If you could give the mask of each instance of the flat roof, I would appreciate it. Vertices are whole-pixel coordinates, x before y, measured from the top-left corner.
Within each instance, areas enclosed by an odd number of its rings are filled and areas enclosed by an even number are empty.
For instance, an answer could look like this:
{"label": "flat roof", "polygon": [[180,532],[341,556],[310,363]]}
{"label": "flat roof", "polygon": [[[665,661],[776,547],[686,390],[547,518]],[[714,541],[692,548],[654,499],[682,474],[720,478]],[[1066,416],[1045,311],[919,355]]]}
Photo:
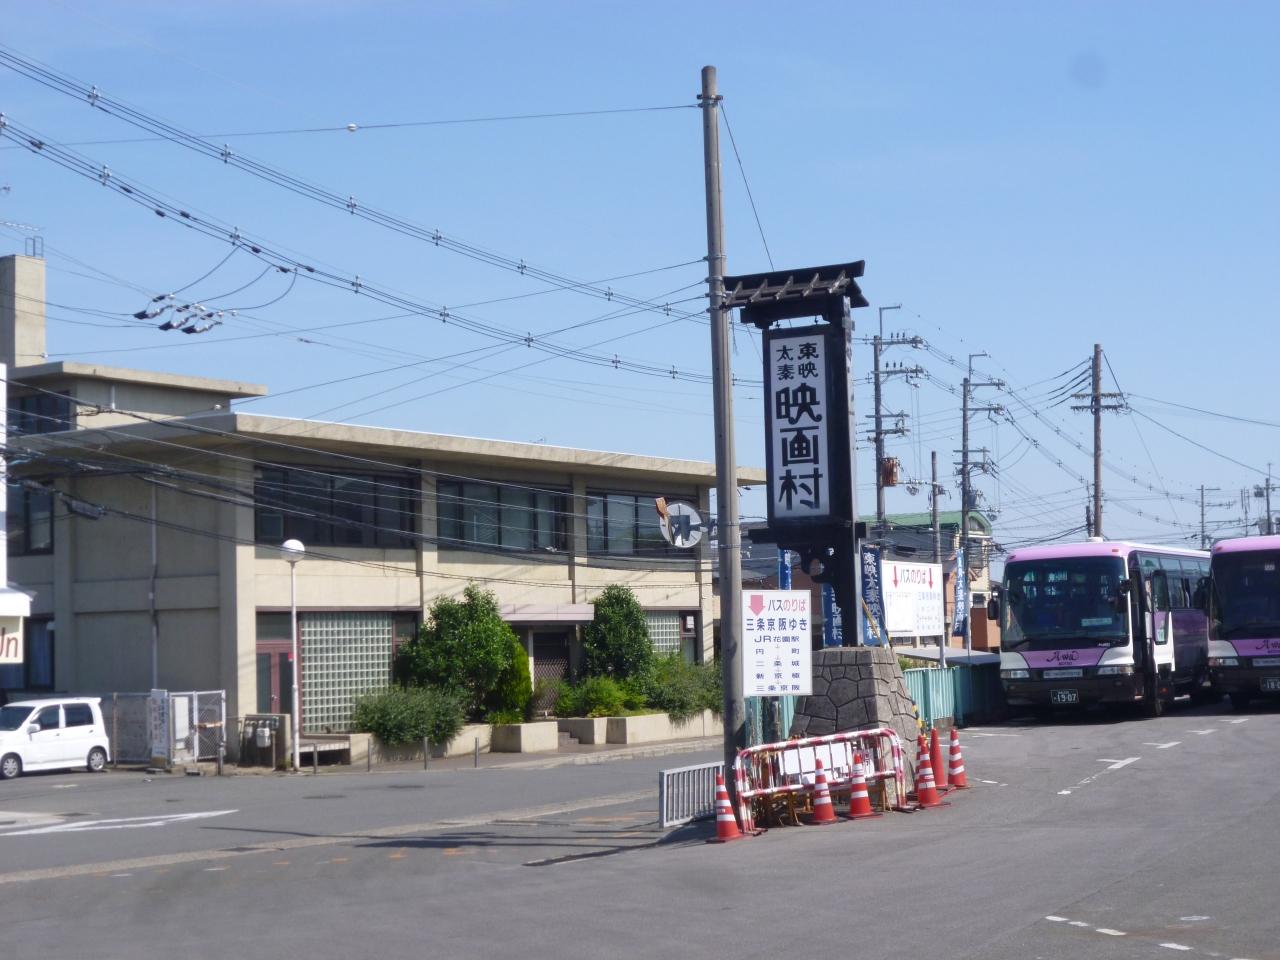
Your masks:
{"label": "flat roof", "polygon": [[1057,559],[1073,557],[1108,556],[1126,556],[1134,550],[1147,550],[1190,557],[1208,557],[1208,552],[1178,547],[1172,547],[1123,541],[1088,541],[1083,542],[1027,547],[1017,549],[1007,556],[1006,563],[1030,560]]}
{"label": "flat roof", "polygon": [[[360,460],[430,456],[434,460],[526,469],[531,467],[585,473],[627,473],[649,475],[648,479],[669,479],[702,485],[714,484],[716,473],[712,462],[480,438],[234,412],[218,412],[185,417],[142,420],[135,424],[83,429],[28,437],[23,442],[55,450],[60,441],[76,442],[92,432],[96,442],[120,445],[157,439],[173,442],[179,440],[197,447],[207,444],[226,445],[225,433],[241,435],[249,442],[260,439],[264,444],[278,445],[282,452],[319,453]],[[766,471],[757,467],[738,467],[739,486],[764,484]]]}
{"label": "flat roof", "polygon": [[11,381],[42,381],[71,378],[78,379],[93,379],[124,383],[130,383],[190,391],[215,393],[242,398],[264,396],[269,393],[266,386],[244,382],[168,373],[145,371],[72,361],[58,361],[41,364],[16,367],[11,370]]}
{"label": "flat roof", "polygon": [[1265,535],[1259,536],[1225,539],[1214,544],[1212,548],[1212,554],[1263,551],[1280,551],[1280,535]]}

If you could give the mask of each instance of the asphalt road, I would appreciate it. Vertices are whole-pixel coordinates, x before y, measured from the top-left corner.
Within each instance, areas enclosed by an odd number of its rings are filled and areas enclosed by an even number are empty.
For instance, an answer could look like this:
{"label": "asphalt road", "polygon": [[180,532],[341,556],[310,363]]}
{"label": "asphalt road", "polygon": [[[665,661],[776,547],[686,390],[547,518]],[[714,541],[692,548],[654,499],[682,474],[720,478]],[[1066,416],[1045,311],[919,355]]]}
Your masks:
{"label": "asphalt road", "polygon": [[1088,718],[970,729],[962,736],[972,788],[943,809],[821,828],[787,828],[725,846],[705,846],[706,825],[663,834],[655,824],[656,771],[710,757],[694,754],[575,767],[323,774],[319,777],[145,778],[139,774],[43,776],[0,784],[0,955],[60,958],[241,957],[501,957],[780,957],[792,955],[977,958],[1280,958],[1280,904],[1271,875],[1280,855],[1280,780],[1271,761],[1280,742],[1280,709],[1265,706],[1239,716],[1224,708],[1180,708],[1155,721]]}

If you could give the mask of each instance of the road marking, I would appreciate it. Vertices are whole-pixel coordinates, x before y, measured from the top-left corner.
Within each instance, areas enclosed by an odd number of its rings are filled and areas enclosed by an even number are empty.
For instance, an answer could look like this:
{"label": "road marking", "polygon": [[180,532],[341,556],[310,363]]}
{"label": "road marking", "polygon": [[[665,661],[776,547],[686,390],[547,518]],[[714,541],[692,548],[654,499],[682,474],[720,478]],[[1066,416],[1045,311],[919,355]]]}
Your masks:
{"label": "road marking", "polygon": [[1187,732],[1199,735],[1208,735],[1216,732],[1217,728],[1211,728],[1207,729],[1202,729],[1188,730]]}
{"label": "road marking", "polygon": [[1096,932],[1102,934],[1110,936],[1126,936],[1125,932],[1108,928],[1096,928]]}
{"label": "road marking", "polygon": [[1231,724],[1240,724],[1248,722],[1248,718],[1218,718],[1219,723],[1220,722]]}
{"label": "road marking", "polygon": [[335,857],[331,858],[329,862],[334,863],[345,863],[349,862],[349,858],[345,857]]}
{"label": "road marking", "polygon": [[1159,943],[1159,946],[1170,949],[1180,951],[1191,951],[1192,947],[1170,942]]}
{"label": "road marking", "polygon": [[230,868],[226,866],[213,866],[204,868],[204,872],[221,872],[225,871]]}
{"label": "road marking", "polygon": [[30,829],[1,833],[0,837],[10,837],[140,828],[161,826],[169,824],[228,815],[238,812],[237,810],[222,810],[168,815],[108,819],[91,821],[69,821]]}
{"label": "road marking", "polygon": [[557,815],[654,799],[654,790],[650,788],[625,794],[606,795],[469,817],[413,824],[407,824],[363,830],[357,835],[344,834],[283,839],[230,849],[217,849],[125,859],[98,863],[0,873],[0,885],[94,875],[100,871],[150,869],[155,867],[233,859],[265,853],[279,854],[287,851],[433,833],[472,829],[506,821],[524,822]]}
{"label": "road marking", "polygon": [[1189,916],[1185,916],[1178,918],[1184,922],[1194,922],[1212,919],[1210,916],[1200,915],[1193,915]]}
{"label": "road marking", "polygon": [[[1067,790],[1062,790],[1058,791],[1058,795],[1069,795],[1073,792],[1069,789],[1065,789]],[[1049,919],[1054,919],[1052,918],[1046,918]]]}
{"label": "road marking", "polygon": [[1158,749],[1168,749],[1181,744],[1181,741],[1171,741],[1173,742],[1161,743],[1147,742],[1142,745],[1152,746]]}
{"label": "road marking", "polygon": [[1087,928],[1091,926],[1089,923],[1082,921],[1068,921],[1069,925],[1077,927]]}
{"label": "road marking", "polygon": [[1043,918],[1053,922],[1067,922],[1067,918],[1051,915],[1049,915]]}
{"label": "road marking", "polygon": [[125,878],[134,876],[129,872],[124,872],[120,873],[110,874],[110,878]]}
{"label": "road marking", "polygon": [[77,788],[81,785],[74,783],[67,783],[63,784],[56,784],[52,785],[52,789],[72,789]]}
{"label": "road marking", "polygon": [[1097,762],[1109,763],[1108,770],[1115,770],[1120,769],[1141,759],[1141,757],[1129,757],[1121,760],[1114,760],[1106,758],[1099,758]]}
{"label": "road marking", "polygon": [[278,860],[272,862],[272,865],[281,866],[286,866],[290,865],[290,860]]}

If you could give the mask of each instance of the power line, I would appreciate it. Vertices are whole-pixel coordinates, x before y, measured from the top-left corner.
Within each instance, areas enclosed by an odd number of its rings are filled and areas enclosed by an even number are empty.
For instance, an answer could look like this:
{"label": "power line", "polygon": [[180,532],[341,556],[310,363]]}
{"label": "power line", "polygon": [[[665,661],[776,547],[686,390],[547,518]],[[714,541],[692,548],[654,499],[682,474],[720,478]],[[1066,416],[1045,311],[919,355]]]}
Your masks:
{"label": "power line", "polygon": [[723,101],[719,103],[720,109],[744,186],[763,247],[771,270],[775,269],[774,263],[771,253],[745,169],[729,120]]}

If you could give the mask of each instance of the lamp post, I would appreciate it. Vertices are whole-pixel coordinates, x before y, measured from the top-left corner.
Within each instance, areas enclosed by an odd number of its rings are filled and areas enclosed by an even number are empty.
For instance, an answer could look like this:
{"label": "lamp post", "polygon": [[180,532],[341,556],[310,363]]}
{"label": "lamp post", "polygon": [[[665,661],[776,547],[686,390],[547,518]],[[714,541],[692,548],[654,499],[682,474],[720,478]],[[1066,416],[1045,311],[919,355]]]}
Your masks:
{"label": "lamp post", "polygon": [[292,767],[296,773],[300,768],[299,684],[298,631],[296,593],[296,566],[305,554],[304,544],[296,539],[288,539],[281,546],[281,553],[290,566],[291,630],[292,689],[291,704],[291,727]]}

